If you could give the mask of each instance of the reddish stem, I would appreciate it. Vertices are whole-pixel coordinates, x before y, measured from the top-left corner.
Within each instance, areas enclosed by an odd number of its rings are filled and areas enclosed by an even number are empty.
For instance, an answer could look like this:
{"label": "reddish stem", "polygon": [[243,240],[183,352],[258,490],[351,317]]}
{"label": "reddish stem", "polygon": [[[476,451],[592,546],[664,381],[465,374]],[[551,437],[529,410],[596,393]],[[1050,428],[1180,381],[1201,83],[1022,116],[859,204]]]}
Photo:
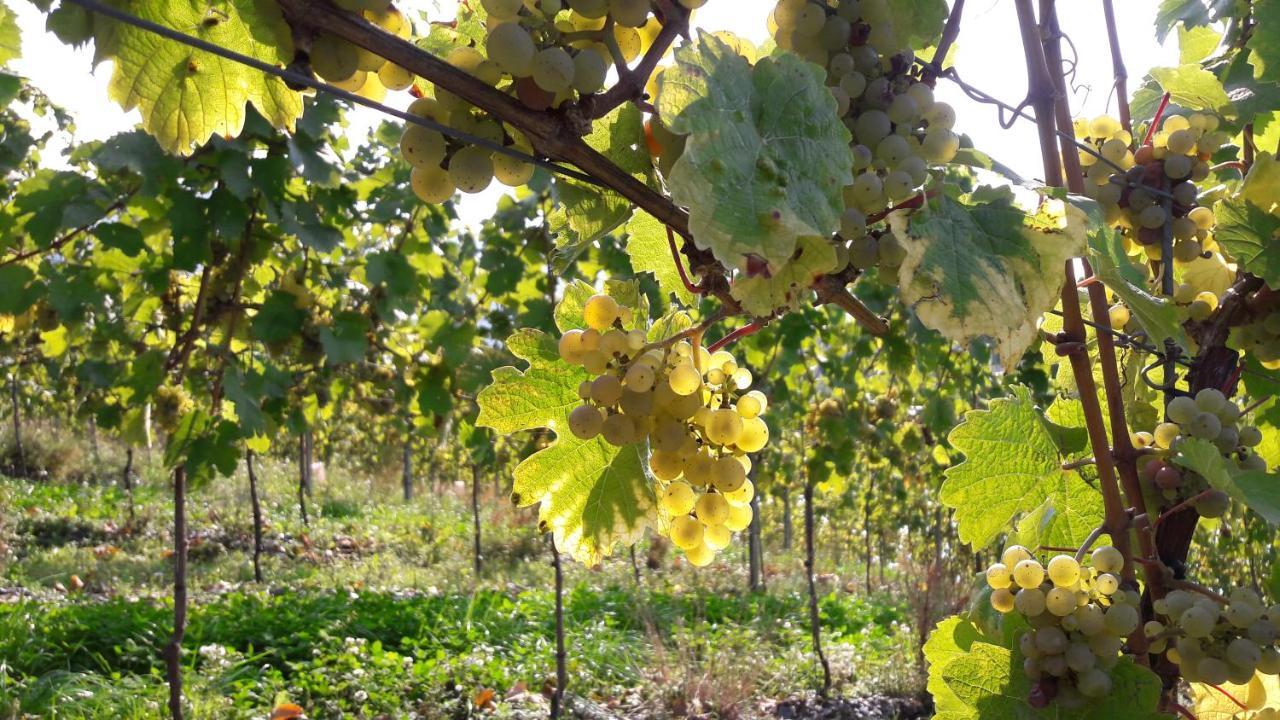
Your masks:
{"label": "reddish stem", "polygon": [[1169,704],[1179,715],[1190,720],[1198,720],[1194,714],[1193,714],[1186,708],[1179,703],[1172,701]]}
{"label": "reddish stem", "polygon": [[1153,533],[1165,519],[1177,512],[1191,506],[1198,501],[1205,498],[1215,490],[1209,489],[1183,501],[1161,514],[1152,525]]}
{"label": "reddish stem", "polygon": [[1169,93],[1165,93],[1147,130],[1142,145],[1151,145],[1154,134],[1161,121],[1169,103],[1171,97]]}
{"label": "reddish stem", "polygon": [[744,337],[749,336],[758,332],[765,327],[768,321],[756,320],[755,321],[736,329],[711,345],[707,347],[708,352],[714,352]]}
{"label": "reddish stem", "polygon": [[673,229],[668,225],[666,227],[670,250],[676,267],[681,278],[682,282],[688,291],[695,295],[700,295],[706,291],[699,286],[693,284],[690,280],[688,276],[681,260],[679,250],[676,243]]}
{"label": "reddish stem", "polygon": [[890,214],[895,211],[903,209],[917,209],[923,206],[926,200],[936,198],[940,192],[936,190],[929,190],[905,200],[889,208],[873,214],[867,217],[865,222],[869,226],[884,219]]}
{"label": "reddish stem", "polygon": [[1219,685],[1209,685],[1244,711],[1249,709],[1247,705],[1236,698],[1221,687]]}
{"label": "reddish stem", "polygon": [[1232,394],[1231,390],[1238,381],[1243,370],[1243,364],[1237,364],[1237,365],[1229,377],[1223,384],[1220,389],[1225,394],[1229,396]]}

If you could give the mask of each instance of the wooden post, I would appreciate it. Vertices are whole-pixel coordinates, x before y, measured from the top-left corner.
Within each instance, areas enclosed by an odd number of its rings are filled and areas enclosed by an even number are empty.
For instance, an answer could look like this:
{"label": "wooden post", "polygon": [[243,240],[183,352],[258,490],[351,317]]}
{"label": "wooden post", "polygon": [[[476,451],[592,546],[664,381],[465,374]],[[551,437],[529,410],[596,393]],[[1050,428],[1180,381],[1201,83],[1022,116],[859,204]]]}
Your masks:
{"label": "wooden post", "polygon": [[173,566],[174,570],[173,588],[174,614],[173,632],[163,652],[169,689],[169,709],[172,720],[183,720],[183,701],[181,651],[185,630],[187,603],[186,575],[187,569],[187,536],[185,509],[186,491],[186,469],[180,465],[173,472],[174,518],[173,522],[174,544]]}

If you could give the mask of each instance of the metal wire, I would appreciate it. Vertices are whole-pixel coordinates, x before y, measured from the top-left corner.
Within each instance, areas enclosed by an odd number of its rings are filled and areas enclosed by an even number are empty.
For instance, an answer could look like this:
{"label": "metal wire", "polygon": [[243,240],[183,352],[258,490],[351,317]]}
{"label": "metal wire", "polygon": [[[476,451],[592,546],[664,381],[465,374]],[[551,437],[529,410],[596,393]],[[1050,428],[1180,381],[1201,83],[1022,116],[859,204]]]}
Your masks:
{"label": "metal wire", "polygon": [[255,69],[295,85],[307,87],[377,111],[473,145],[477,145],[543,168],[557,174],[594,185],[605,186],[601,181],[590,175],[543,158],[528,154],[490,139],[481,137],[393,108],[326,83],[312,76],[276,66],[184,33],[172,29],[94,0],[66,0],[91,12],[97,13],[188,46],[198,49]]}

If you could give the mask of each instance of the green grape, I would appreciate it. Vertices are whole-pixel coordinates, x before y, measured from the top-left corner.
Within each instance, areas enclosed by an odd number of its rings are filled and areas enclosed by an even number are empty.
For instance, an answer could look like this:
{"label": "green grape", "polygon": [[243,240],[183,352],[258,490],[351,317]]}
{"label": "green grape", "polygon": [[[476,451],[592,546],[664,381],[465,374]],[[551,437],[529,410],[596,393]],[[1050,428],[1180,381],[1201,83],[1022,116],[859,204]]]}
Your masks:
{"label": "green grape", "polygon": [[990,587],[998,589],[1010,587],[1013,583],[1010,570],[1002,563],[995,563],[987,568],[985,575],[988,583]]}
{"label": "green grape", "polygon": [[1206,657],[1199,660],[1195,665],[1195,674],[1198,681],[1210,685],[1222,685],[1228,681],[1230,673],[1228,666],[1220,659],[1212,657]]}
{"label": "green grape", "polygon": [[619,315],[619,307],[616,301],[610,296],[603,294],[597,294],[590,297],[586,302],[583,308],[583,320],[589,327],[598,331],[603,331],[611,327]]}
{"label": "green grape", "polygon": [[559,355],[564,362],[572,364],[578,364],[580,355],[582,351],[582,341],[583,331],[578,329],[571,329],[562,334],[558,342],[558,351]]}
{"label": "green grape", "polygon": [[1188,432],[1193,436],[1201,439],[1212,440],[1218,436],[1222,429],[1221,422],[1216,415],[1211,412],[1206,411],[1198,414],[1187,426]]}
{"label": "green grape", "polygon": [[460,149],[454,153],[449,163],[449,176],[460,191],[467,193],[477,193],[483,191],[491,182],[493,178],[493,166],[490,150],[476,146],[469,146]]}
{"label": "green grape", "polygon": [[1057,586],[1061,587],[1074,585],[1079,580],[1081,572],[1080,565],[1071,555],[1059,555],[1052,558],[1047,566],[1047,574],[1050,580]]}
{"label": "green grape", "polygon": [[990,601],[993,608],[1001,613],[1008,613],[1014,610],[1015,606],[1015,597],[1005,586],[994,590],[990,597]]}
{"label": "green grape", "polygon": [[609,64],[606,58],[593,49],[588,48],[581,51],[573,59],[574,68],[573,83],[573,88],[583,95],[598,92],[604,85],[609,68]]}
{"label": "green grape", "polygon": [[736,444],[743,433],[744,422],[740,415],[733,409],[724,408],[714,411],[706,427],[708,439],[715,444],[727,446]]}
{"label": "green grape", "polygon": [[496,63],[502,70],[516,78],[528,77],[532,72],[533,58],[537,51],[535,43],[527,30],[517,22],[501,23],[491,29],[486,40],[486,47],[489,59]]}
{"label": "green grape", "polygon": [[1154,439],[1157,447],[1166,449],[1171,448],[1174,442],[1181,433],[1181,429],[1176,423],[1162,423],[1157,425],[1154,431]]}
{"label": "green grape", "polygon": [[668,378],[671,389],[678,395],[691,395],[701,388],[701,374],[690,363],[683,363],[672,370]]}
{"label": "green grape", "polygon": [[695,507],[695,514],[700,521],[707,525],[721,525],[728,519],[730,506],[723,496],[717,493],[707,493],[697,500]]}
{"label": "green grape", "polygon": [[950,162],[959,151],[960,143],[959,136],[950,130],[941,128],[931,129],[926,134],[921,149],[923,157],[930,162],[938,164]]}
{"label": "green grape", "polygon": [[1261,431],[1257,427],[1251,426],[1247,426],[1239,429],[1238,439],[1240,446],[1252,448],[1257,446],[1262,442],[1263,438]]}
{"label": "green grape", "polygon": [[1064,652],[1068,644],[1068,639],[1063,630],[1056,626],[1047,626],[1034,631],[1033,641],[1036,647],[1041,653],[1048,655],[1056,655]]}
{"label": "green grape", "polygon": [[704,532],[703,524],[693,517],[688,515],[681,515],[673,520],[670,530],[670,538],[677,547],[687,551],[702,544]]}
{"label": "green grape", "polygon": [[1107,696],[1112,691],[1112,682],[1110,676],[1105,672],[1097,668],[1090,668],[1079,674],[1077,678],[1076,686],[1080,693],[1086,697],[1095,699]]}
{"label": "green grape", "polygon": [[576,408],[569,414],[568,421],[570,432],[580,440],[589,440],[600,434],[604,425],[604,420],[599,410],[592,405],[583,405]]}
{"label": "green grape", "polygon": [[1211,635],[1217,619],[1213,614],[1198,606],[1194,606],[1184,611],[1178,619],[1179,626],[1186,635],[1191,638],[1206,638]]}
{"label": "green grape", "polygon": [[[434,130],[417,125],[410,124],[406,127],[401,139],[399,147],[402,155],[409,164],[416,168],[421,167],[425,168],[434,167],[438,168],[446,155],[447,145],[442,134]],[[452,196],[452,188],[448,194]]]}
{"label": "green grape", "polygon": [[1116,575],[1108,573],[1104,573],[1099,575],[1095,582],[1095,588],[1101,595],[1110,596],[1117,592],[1119,588],[1119,580]]}
{"label": "green grape", "polygon": [[1193,505],[1199,515],[1206,518],[1215,518],[1222,517],[1230,507],[1230,498],[1224,491],[1218,490],[1207,491],[1204,497],[1196,501]]}
{"label": "green grape", "polygon": [[746,471],[743,465],[734,456],[728,455],[717,459],[711,467],[711,483],[721,494],[730,493],[739,489],[746,482]]}
{"label": "green grape", "polygon": [[1130,605],[1117,604],[1110,607],[1105,613],[1104,620],[1107,631],[1119,636],[1128,636],[1138,628],[1140,621],[1140,617],[1137,609]]}
{"label": "green grape", "polygon": [[614,406],[620,401],[623,391],[621,383],[616,376],[605,374],[595,379],[592,384],[592,399],[601,406]]}
{"label": "green grape", "polygon": [[327,81],[342,81],[353,77],[359,69],[359,48],[349,42],[330,35],[321,35],[313,41],[310,56],[311,66],[316,75]]}
{"label": "green grape", "polygon": [[693,511],[697,499],[696,494],[689,484],[677,481],[669,484],[663,493],[660,502],[661,510],[674,517],[687,515]]}
{"label": "green grape", "polygon": [[680,455],[676,452],[656,450],[650,454],[649,462],[651,471],[658,480],[669,481],[676,479],[683,473],[684,463]]}
{"label": "green grape", "polygon": [[456,187],[453,180],[447,171],[437,166],[413,167],[410,176],[410,185],[415,195],[424,202],[434,204],[441,203],[453,197]]}
{"label": "green grape", "polygon": [[1005,549],[1002,554],[1000,562],[1011,569],[1023,560],[1027,560],[1032,558],[1031,552],[1021,545],[1012,545]]}
{"label": "green grape", "polygon": [[523,0],[481,0],[481,5],[489,16],[494,19],[503,20],[510,19],[516,17],[524,5]]}
{"label": "green grape", "polygon": [[1117,574],[1122,571],[1124,564],[1124,558],[1121,552],[1114,547],[1109,545],[1097,547],[1091,554],[1091,559],[1093,567],[1099,572]]}
{"label": "green grape", "polygon": [[1029,618],[1037,616],[1041,614],[1045,611],[1046,603],[1044,594],[1039,588],[1021,589],[1015,596],[1015,607],[1021,614]]}
{"label": "green grape", "polygon": [[1020,587],[1025,589],[1038,588],[1045,578],[1044,567],[1034,559],[1027,559],[1019,562],[1013,567],[1012,574],[1015,583]]}
{"label": "green grape", "polygon": [[1235,638],[1229,642],[1226,648],[1225,657],[1228,662],[1239,667],[1250,669],[1251,674],[1261,661],[1261,650],[1258,644],[1246,638]]}
{"label": "green grape", "polygon": [[1196,393],[1194,400],[1197,407],[1202,411],[1206,413],[1218,413],[1227,402],[1225,395],[1220,391],[1214,388],[1204,388]]}
{"label": "green grape", "polygon": [[609,11],[615,22],[623,26],[635,28],[642,27],[647,21],[650,9],[650,0],[610,0]]}
{"label": "green grape", "polygon": [[608,13],[609,7],[609,0],[567,0],[567,3],[571,9],[585,18],[592,19],[597,19],[602,18]]}
{"label": "green grape", "polygon": [[392,91],[403,91],[412,86],[415,77],[413,73],[393,63],[387,62],[378,71],[378,78],[383,86]]}
{"label": "green grape", "polygon": [[653,388],[655,379],[655,375],[653,369],[646,365],[640,364],[634,364],[629,367],[625,376],[624,383],[629,390],[636,392],[647,392]]}
{"label": "green grape", "polygon": [[855,134],[859,143],[868,147],[878,147],[881,141],[890,136],[892,129],[892,124],[887,114],[879,110],[869,110],[859,115],[855,123]]}
{"label": "green grape", "polygon": [[729,373],[733,385],[737,390],[742,391],[750,387],[753,381],[753,377],[749,369],[741,366]]}
{"label": "green grape", "polygon": [[631,416],[624,414],[612,414],[605,420],[601,429],[601,434],[608,443],[615,446],[622,446],[634,442],[636,435],[636,429],[635,422]]}
{"label": "green grape", "polygon": [[534,165],[503,153],[494,153],[493,158],[494,177],[503,185],[509,187],[519,187],[527,184],[532,179],[535,169]]}
{"label": "green grape", "polygon": [[1088,642],[1091,649],[1100,660],[1108,660],[1116,657],[1120,652],[1123,645],[1123,641],[1121,637],[1105,632],[1101,632],[1090,637]]}
{"label": "green grape", "polygon": [[762,449],[768,443],[769,435],[768,425],[761,419],[756,417],[743,419],[741,432],[736,441],[736,445],[742,452],[756,452]]}
{"label": "green grape", "polygon": [[767,405],[767,398],[761,391],[752,391],[740,397],[736,403],[736,408],[741,416],[745,419],[757,418],[765,409]]}
{"label": "green grape", "polygon": [[1258,665],[1259,672],[1271,675],[1280,675],[1280,651],[1273,647],[1263,648]]}
{"label": "green grape", "polygon": [[549,93],[558,94],[566,92],[571,88],[575,70],[575,65],[573,59],[564,49],[557,47],[551,47],[538,51],[533,58],[531,75],[538,87]]}
{"label": "green grape", "polygon": [[740,505],[730,504],[728,516],[724,524],[726,528],[734,532],[738,532],[744,530],[751,524],[753,517],[753,510],[749,504],[742,504]]}
{"label": "green grape", "polygon": [[1091,637],[1100,633],[1105,629],[1104,614],[1103,610],[1096,604],[1087,604],[1076,609],[1072,616],[1076,626],[1083,635]]}
{"label": "green grape", "polygon": [[1075,593],[1067,589],[1060,587],[1055,587],[1047,592],[1045,598],[1046,608],[1051,614],[1061,617],[1065,617],[1073,613],[1076,609],[1077,605]]}
{"label": "green grape", "polygon": [[1200,410],[1195,400],[1188,396],[1179,396],[1170,401],[1166,408],[1166,413],[1172,423],[1185,424],[1192,422],[1199,414]]}

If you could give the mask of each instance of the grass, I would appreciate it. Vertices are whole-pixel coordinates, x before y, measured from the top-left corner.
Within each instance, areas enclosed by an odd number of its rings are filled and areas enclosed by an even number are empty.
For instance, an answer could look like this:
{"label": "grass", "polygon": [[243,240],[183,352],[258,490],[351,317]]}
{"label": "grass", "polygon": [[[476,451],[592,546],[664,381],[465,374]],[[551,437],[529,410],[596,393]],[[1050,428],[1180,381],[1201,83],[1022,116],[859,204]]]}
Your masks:
{"label": "grass", "polygon": [[[554,679],[553,591],[548,548],[536,534],[536,511],[514,509],[492,482],[481,487],[485,571],[478,578],[472,569],[470,487],[441,478],[409,503],[399,497],[397,469],[353,473],[330,468],[328,484],[313,491],[310,527],[302,527],[290,463],[265,462],[260,473],[267,523],[263,586],[252,583],[252,533],[246,481],[241,475],[197,488],[190,499],[192,601],[184,652],[189,718],[261,718],[282,698],[301,704],[312,718],[392,718],[545,717],[547,684]],[[0,667],[0,718],[153,718],[164,714],[167,691],[158,650],[171,632],[169,512],[165,480],[139,458],[144,478],[133,494],[134,522],[129,522],[129,495],[114,484],[0,479],[0,594]],[[626,554],[595,569],[567,563],[566,622],[571,690],[626,718],[767,716],[776,700],[810,695],[820,676],[811,654],[801,561],[768,537],[768,592],[747,592],[742,550],[733,549],[712,569],[695,571],[658,547],[638,547],[641,559],[655,559],[637,584]],[[920,694],[911,593],[853,594],[836,577],[824,586],[821,608],[824,640],[840,694]],[[845,552],[854,567],[835,567],[837,576],[857,576],[856,554]]]}

